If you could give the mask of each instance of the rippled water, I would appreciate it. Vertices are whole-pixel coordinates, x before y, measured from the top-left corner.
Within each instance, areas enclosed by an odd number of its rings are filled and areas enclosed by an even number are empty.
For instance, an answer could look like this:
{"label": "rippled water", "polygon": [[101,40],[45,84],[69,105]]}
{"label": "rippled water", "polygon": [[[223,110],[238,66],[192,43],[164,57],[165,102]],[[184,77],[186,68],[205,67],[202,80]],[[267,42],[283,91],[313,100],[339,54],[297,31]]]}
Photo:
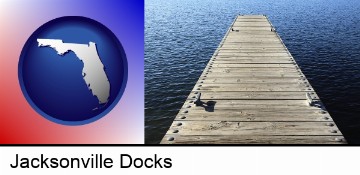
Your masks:
{"label": "rippled water", "polygon": [[206,64],[217,47],[231,23],[237,14],[263,14],[267,15],[306,76],[318,94],[338,126],[345,136],[349,143],[360,143],[360,0],[290,0],[270,0],[266,1],[258,0],[229,0],[225,1],[213,0],[146,0],[145,5],[145,130],[146,143],[159,143],[196,82]]}

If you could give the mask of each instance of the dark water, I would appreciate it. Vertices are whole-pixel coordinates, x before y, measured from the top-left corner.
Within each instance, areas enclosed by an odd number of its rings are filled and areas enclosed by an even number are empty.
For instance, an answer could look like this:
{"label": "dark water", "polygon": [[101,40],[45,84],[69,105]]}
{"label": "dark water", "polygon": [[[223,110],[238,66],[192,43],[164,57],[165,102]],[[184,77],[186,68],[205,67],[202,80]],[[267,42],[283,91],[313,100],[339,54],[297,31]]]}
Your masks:
{"label": "dark water", "polygon": [[212,0],[146,0],[145,7],[145,121],[146,143],[159,143],[194,85],[206,64],[218,45],[234,18],[238,14],[266,14],[277,30],[282,39],[323,102],[349,143],[360,143],[360,0],[354,0],[285,0],[270,0],[266,1],[260,0],[228,0],[224,1]]}

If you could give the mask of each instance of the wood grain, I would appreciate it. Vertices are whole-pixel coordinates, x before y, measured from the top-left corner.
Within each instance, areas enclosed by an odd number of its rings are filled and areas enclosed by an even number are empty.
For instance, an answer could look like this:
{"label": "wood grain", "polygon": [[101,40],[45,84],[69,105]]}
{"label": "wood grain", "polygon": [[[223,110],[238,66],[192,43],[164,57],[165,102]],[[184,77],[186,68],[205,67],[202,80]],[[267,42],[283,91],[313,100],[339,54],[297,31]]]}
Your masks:
{"label": "wood grain", "polygon": [[[173,135],[169,134],[164,137],[161,143],[166,144],[342,144],[346,143],[344,137],[340,136],[285,136],[287,137],[281,136],[259,136],[237,135],[230,135],[232,136],[224,135],[206,135],[196,136],[190,135],[192,136],[186,135]],[[169,138],[175,139],[172,141],[168,141]]]}

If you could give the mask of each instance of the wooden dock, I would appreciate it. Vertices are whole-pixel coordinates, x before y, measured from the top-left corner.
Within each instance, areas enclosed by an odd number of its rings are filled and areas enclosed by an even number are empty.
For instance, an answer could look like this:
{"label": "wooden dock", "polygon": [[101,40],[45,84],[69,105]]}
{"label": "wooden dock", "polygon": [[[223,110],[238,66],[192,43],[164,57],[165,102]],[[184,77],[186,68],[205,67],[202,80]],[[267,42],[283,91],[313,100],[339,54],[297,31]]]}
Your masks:
{"label": "wooden dock", "polygon": [[266,16],[260,15],[252,15],[248,16],[237,16],[210,60],[196,84],[161,142],[163,144],[343,144],[347,142],[321,102],[315,91],[299,68],[294,59],[285,46]]}

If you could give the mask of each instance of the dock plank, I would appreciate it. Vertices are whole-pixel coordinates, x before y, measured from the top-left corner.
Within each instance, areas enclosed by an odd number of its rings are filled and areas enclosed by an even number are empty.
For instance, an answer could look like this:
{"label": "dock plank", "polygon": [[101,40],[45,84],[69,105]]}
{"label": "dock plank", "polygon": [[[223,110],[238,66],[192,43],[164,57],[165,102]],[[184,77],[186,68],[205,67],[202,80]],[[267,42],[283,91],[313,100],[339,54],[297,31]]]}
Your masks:
{"label": "dock plank", "polygon": [[286,83],[302,83],[307,84],[307,81],[305,81],[296,77],[294,79],[293,77],[287,78],[282,77],[276,78],[269,78],[271,77],[265,78],[258,78],[260,77],[254,78],[247,77],[241,78],[230,77],[226,78],[218,78],[214,77],[216,78],[206,78],[206,79],[201,81],[202,83],[207,84],[215,83],[218,84],[237,84],[242,83],[240,84],[251,83],[279,83],[277,84]]}
{"label": "dock plank", "polygon": [[240,58],[238,59],[227,58],[217,59],[212,62],[215,64],[267,64],[265,63],[274,64],[289,64],[294,63],[292,60],[288,59],[267,59],[258,58],[260,59],[252,58],[242,58],[238,57]]}
{"label": "dock plank", "polygon": [[289,54],[286,52],[279,52],[275,53],[269,52],[262,53],[254,52],[246,52],[248,53],[240,52],[235,52],[231,53],[227,52],[220,52],[216,55],[219,56],[229,56],[246,57],[289,57]]}
{"label": "dock plank", "polygon": [[[346,143],[344,137],[338,136],[285,136],[287,137],[281,136],[259,136],[237,135],[230,135],[232,136],[224,135],[203,135],[199,136],[187,135],[173,135],[169,134],[164,137],[161,143],[166,144],[225,144],[342,144]],[[176,142],[172,141],[167,141],[171,138],[177,141]]]}
{"label": "dock plank", "polygon": [[234,72],[267,72],[271,71],[278,72],[298,72],[298,69],[295,67],[286,68],[270,67],[260,67],[262,68],[254,67],[244,67],[240,69],[236,68],[222,68],[212,69],[211,72],[223,72],[227,73]]}
{"label": "dock plank", "polygon": [[244,122],[222,121],[175,121],[171,126],[172,129],[168,131],[169,134],[173,134],[173,130],[178,130],[177,134],[186,135],[263,135],[261,136],[270,135],[284,136],[289,135],[321,135],[342,136],[341,132],[335,127],[326,125],[327,122]]}
{"label": "dock plank", "polygon": [[[252,91],[240,92],[235,91],[233,92],[213,92],[209,91],[211,92],[206,92],[202,93],[201,98],[205,100],[242,100],[246,99],[257,100],[307,100],[306,95],[306,93],[302,92],[270,92],[272,91],[266,92],[250,92]],[[196,97],[195,93],[200,91],[194,91],[188,96],[193,98],[187,98],[191,100]],[[318,98],[316,94],[312,94],[312,98],[317,100]],[[315,92],[310,92],[313,93]]]}
{"label": "dock plank", "polygon": [[267,63],[261,64],[219,64],[211,63],[210,65],[215,68],[215,67],[224,68],[270,68],[274,67],[279,68],[291,68],[298,67],[294,64],[265,64]]}

